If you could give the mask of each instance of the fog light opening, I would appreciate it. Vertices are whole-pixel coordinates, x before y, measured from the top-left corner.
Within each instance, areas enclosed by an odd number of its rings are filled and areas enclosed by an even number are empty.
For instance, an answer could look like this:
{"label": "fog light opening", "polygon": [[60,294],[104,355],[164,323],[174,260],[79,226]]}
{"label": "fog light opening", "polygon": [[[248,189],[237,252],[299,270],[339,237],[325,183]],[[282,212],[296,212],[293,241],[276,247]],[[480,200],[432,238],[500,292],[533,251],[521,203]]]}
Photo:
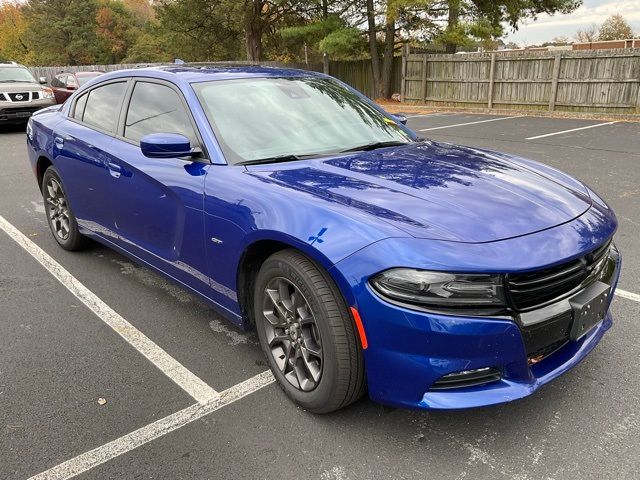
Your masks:
{"label": "fog light opening", "polygon": [[482,367],[484,368],[473,369],[456,372],[445,375],[438,380],[431,386],[431,390],[440,390],[482,385],[500,380],[502,377],[502,373],[500,369],[493,367]]}

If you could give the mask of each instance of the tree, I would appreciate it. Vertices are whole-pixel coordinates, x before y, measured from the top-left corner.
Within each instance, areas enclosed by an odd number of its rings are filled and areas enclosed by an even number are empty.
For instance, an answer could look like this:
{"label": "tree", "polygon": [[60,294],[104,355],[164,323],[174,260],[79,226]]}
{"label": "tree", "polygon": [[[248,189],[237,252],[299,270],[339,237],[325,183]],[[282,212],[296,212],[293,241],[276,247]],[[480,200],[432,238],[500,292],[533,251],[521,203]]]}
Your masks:
{"label": "tree", "polygon": [[155,12],[151,0],[123,0],[123,3],[133,18],[137,27],[144,27],[146,26],[155,19]]}
{"label": "tree", "polygon": [[236,59],[241,57],[240,52],[244,50],[247,60],[258,61],[263,60],[264,50],[263,40],[266,35],[274,35],[285,18],[294,12],[300,2],[296,0],[159,0],[155,3],[157,16],[162,28],[173,40],[176,52],[182,52],[179,56],[192,60]]}
{"label": "tree", "polygon": [[106,63],[118,63],[125,57],[130,46],[134,44],[139,34],[138,30],[135,26],[135,20],[132,13],[123,2],[115,0],[103,0],[97,11],[96,16],[97,27],[96,32],[98,36],[102,41],[102,51],[100,60]]}
{"label": "tree", "polygon": [[633,32],[630,26],[620,14],[614,14],[607,18],[600,27],[598,34],[598,40],[602,41],[630,39],[634,37]]}
{"label": "tree", "polygon": [[172,49],[170,43],[169,38],[155,26],[147,26],[145,31],[141,32],[138,36],[134,44],[127,50],[127,54],[123,61],[125,63],[144,63],[167,62],[171,61],[177,56],[172,54]]}
{"label": "tree", "polygon": [[163,43],[168,47],[167,54],[173,57],[178,57],[188,61],[207,61],[237,59],[242,55],[243,31],[238,9],[238,2],[231,0],[161,0],[155,3],[158,26],[154,34],[161,32],[164,39]]}
{"label": "tree", "polygon": [[[545,13],[551,15],[558,13],[570,13],[581,5],[583,0],[440,0],[433,5],[432,10],[438,15],[435,21],[447,24],[436,37],[436,41],[444,45],[448,53],[455,53],[458,46],[467,46],[476,42],[488,45],[504,34],[505,26],[516,30],[521,22],[528,19],[536,19],[538,15]],[[447,21],[441,21],[444,15]]]}
{"label": "tree", "polygon": [[268,34],[271,35],[280,27],[285,23],[285,19],[289,16],[294,16],[298,14],[298,8],[308,8],[308,3],[301,0],[244,0],[235,2],[238,7],[242,9],[241,16],[244,32],[247,60],[258,62],[263,59],[264,48],[263,47],[263,37]]}
{"label": "tree", "polygon": [[25,43],[24,38],[27,28],[27,24],[24,18],[21,4],[17,3],[8,3],[0,4],[0,60],[9,61],[11,60],[21,62],[25,62],[29,53],[28,47]]}
{"label": "tree", "polygon": [[365,31],[357,27],[357,19],[354,23],[351,13],[355,0],[311,0],[306,2],[299,2],[296,14],[292,19],[296,25],[280,27],[279,33],[285,42],[284,48],[296,56],[299,61],[305,53],[314,61],[322,61],[324,71],[328,72],[329,55],[334,59],[352,59],[362,57],[367,49],[364,39]]}
{"label": "tree", "polygon": [[[432,6],[435,0],[381,0],[377,2],[368,0],[366,12],[367,34],[370,55],[372,60],[372,71],[374,82],[375,97],[391,98],[391,82],[393,70],[394,55],[404,42],[402,35],[403,31],[408,36],[418,36],[420,31],[423,36],[434,29],[434,24],[432,20],[433,13]],[[382,32],[384,36],[383,53],[382,63],[379,58],[380,48],[378,38]],[[376,21],[384,16],[384,25],[380,27]]]}
{"label": "tree", "polygon": [[49,65],[77,65],[94,63],[100,48],[100,42],[96,32],[96,16],[98,8],[97,0],[30,0],[24,7],[25,18],[29,24],[29,28],[25,33],[25,41],[31,53],[31,58],[34,63]]}
{"label": "tree", "polygon": [[369,51],[371,58],[373,78],[374,88],[374,98],[383,97],[383,87],[380,66],[380,61],[378,49],[376,19],[376,14],[373,0],[366,0],[366,7],[368,30],[368,35]]}
{"label": "tree", "polygon": [[576,32],[575,37],[576,42],[583,43],[590,43],[596,41],[598,36],[598,26],[594,23],[583,29],[580,29]]}

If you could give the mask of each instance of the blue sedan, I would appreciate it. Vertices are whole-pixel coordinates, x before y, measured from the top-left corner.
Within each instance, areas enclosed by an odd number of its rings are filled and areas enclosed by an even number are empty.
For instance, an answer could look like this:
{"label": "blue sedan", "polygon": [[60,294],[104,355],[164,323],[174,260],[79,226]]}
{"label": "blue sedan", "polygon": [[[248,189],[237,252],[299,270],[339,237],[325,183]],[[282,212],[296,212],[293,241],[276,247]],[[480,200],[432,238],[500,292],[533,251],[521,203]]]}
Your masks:
{"label": "blue sedan", "polygon": [[238,327],[256,329],[266,358],[280,386],[293,401],[314,413],[330,412],[350,404],[367,392],[373,400],[393,406],[430,409],[468,408],[521,399],[577,364],[593,349],[613,322],[609,309],[620,271],[620,256],[612,240],[618,222],[608,205],[583,183],[549,166],[506,154],[420,139],[404,125],[407,120],[388,114],[359,93],[329,76],[303,71],[254,67],[232,68],[167,67],[116,72],[100,76],[77,90],[65,104],[43,110],[32,117],[27,129],[29,159],[42,192],[52,236],[65,250],[79,250],[92,238],[154,269],[198,295]]}

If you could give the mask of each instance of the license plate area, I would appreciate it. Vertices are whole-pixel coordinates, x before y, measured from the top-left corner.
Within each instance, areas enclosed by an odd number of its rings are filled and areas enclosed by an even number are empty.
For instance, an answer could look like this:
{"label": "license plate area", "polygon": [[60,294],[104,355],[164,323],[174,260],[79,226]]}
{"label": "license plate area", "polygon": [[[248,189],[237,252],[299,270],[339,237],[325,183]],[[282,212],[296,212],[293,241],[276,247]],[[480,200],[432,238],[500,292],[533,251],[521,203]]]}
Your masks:
{"label": "license plate area", "polygon": [[569,299],[573,312],[573,322],[570,334],[571,340],[578,340],[590,330],[605,317],[609,301],[611,287],[603,282],[596,282],[575,296]]}

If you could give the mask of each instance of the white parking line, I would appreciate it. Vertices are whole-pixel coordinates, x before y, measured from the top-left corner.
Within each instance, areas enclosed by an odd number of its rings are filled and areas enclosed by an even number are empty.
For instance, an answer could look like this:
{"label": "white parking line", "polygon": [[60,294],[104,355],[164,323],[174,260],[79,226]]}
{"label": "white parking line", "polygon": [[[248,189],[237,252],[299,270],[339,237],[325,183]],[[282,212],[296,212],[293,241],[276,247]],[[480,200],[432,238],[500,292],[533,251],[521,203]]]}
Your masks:
{"label": "white parking line", "polygon": [[456,127],[470,125],[492,122],[510,119],[520,118],[524,115],[517,116],[512,116],[496,118],[486,120],[476,121],[464,123],[449,125],[430,128],[422,129],[418,130],[422,132],[429,131],[443,129]]}
{"label": "white parking line", "polygon": [[617,123],[617,121],[608,122],[592,125],[566,130],[545,134],[526,138],[526,140],[532,140],[552,136],[588,129],[602,126],[611,125]]}
{"label": "white parking line", "polygon": [[195,404],[114,440],[106,444],[91,450],[30,478],[29,480],[64,480],[69,479],[154,440],[197,420],[238,400],[274,382],[274,378],[270,371],[265,371],[224,391],[216,398],[204,404]]}
{"label": "white parking line", "polygon": [[633,301],[640,302],[640,295],[634,293],[619,289],[616,289],[615,294],[616,295]]}
{"label": "white parking line", "polygon": [[50,256],[0,215],[0,228],[4,232],[33,257],[65,287],[103,321],[164,373],[168,377],[198,402],[203,404],[219,397],[219,393],[190,371],[137,329],[111,308],[65,269]]}

